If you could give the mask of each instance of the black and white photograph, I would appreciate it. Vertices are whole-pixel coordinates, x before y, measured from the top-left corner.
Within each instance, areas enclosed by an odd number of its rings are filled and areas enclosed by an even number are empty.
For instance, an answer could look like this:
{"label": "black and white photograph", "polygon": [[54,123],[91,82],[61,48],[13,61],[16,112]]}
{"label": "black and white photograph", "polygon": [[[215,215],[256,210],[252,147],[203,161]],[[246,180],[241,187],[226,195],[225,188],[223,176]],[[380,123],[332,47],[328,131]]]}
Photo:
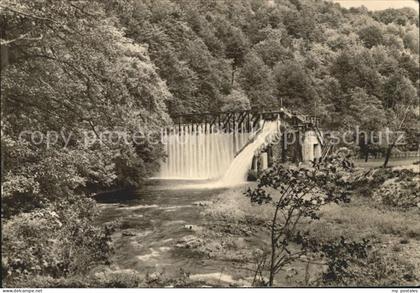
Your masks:
{"label": "black and white photograph", "polygon": [[29,293],[76,291],[118,292],[132,288],[139,290],[189,288],[198,291],[225,288],[249,288],[253,291],[274,288],[288,292],[301,292],[377,290],[388,293],[420,293],[420,151],[419,0],[0,0],[1,90],[1,256],[2,292]]}

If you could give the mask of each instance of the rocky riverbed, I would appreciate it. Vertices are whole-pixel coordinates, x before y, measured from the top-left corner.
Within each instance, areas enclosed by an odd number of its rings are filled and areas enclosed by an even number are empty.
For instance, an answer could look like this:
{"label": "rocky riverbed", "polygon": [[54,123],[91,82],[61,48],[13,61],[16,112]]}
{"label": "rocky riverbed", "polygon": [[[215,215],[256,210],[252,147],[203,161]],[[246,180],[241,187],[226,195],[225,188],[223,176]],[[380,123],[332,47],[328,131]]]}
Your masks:
{"label": "rocky riverbed", "polygon": [[208,253],[197,248],[203,246],[203,239],[204,227],[211,225],[212,218],[203,215],[203,211],[222,190],[171,190],[154,188],[136,193],[127,200],[117,203],[99,203],[101,211],[99,221],[103,223],[117,221],[119,227],[112,237],[115,252],[112,261],[110,272],[132,272],[144,278],[156,278],[161,275],[167,278],[177,278],[181,275],[188,274],[188,278],[193,281],[203,282],[203,284],[230,284],[247,285],[243,280],[238,280],[240,273],[234,272],[226,273],[226,262],[210,258]]}

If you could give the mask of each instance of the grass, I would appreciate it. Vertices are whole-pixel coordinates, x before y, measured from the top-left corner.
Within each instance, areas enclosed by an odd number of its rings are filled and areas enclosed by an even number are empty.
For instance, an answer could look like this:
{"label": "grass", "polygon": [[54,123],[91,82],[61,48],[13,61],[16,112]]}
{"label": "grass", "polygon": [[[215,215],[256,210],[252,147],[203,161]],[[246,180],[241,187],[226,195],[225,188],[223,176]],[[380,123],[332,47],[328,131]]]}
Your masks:
{"label": "grass", "polygon": [[353,239],[382,239],[384,235],[391,235],[401,237],[406,237],[420,240],[420,214],[414,209],[405,213],[398,211],[379,209],[371,204],[368,199],[360,198],[355,197],[351,203],[341,206],[333,204],[324,207],[321,212],[321,220],[308,223],[308,228],[313,234],[322,239],[335,239],[341,236]]}
{"label": "grass", "polygon": [[[331,240],[340,238],[341,236],[355,240],[359,240],[363,238],[370,239],[380,240],[386,235],[397,236],[403,238],[411,238],[420,241],[420,213],[418,209],[414,208],[405,212],[395,210],[395,211],[382,207],[366,198],[355,196],[350,203],[340,205],[334,204],[330,204],[322,208],[320,214],[320,220],[306,222],[302,225],[302,229],[310,231],[312,235],[321,240]],[[215,220],[223,221],[231,223],[247,223],[251,221],[258,223],[268,221],[272,218],[273,208],[269,205],[264,205],[260,206],[251,204],[248,198],[243,195],[243,189],[235,189],[224,192],[220,195],[213,205],[207,208],[205,214]]]}
{"label": "grass", "polygon": [[[378,282],[374,281],[375,277],[366,280],[366,286],[385,285],[412,285],[420,281],[420,219],[420,211],[417,207],[403,210],[389,207],[374,201],[369,197],[358,194],[354,194],[350,203],[342,204],[329,204],[323,207],[320,212],[320,220],[307,221],[301,224],[300,228],[309,232],[311,236],[322,242],[336,240],[342,237],[349,240],[358,241],[365,239],[371,242],[372,258],[381,269],[381,273],[375,270],[375,263],[369,269],[372,274],[378,274]],[[215,241],[221,238],[225,243],[234,241],[239,237],[244,237],[247,247],[223,245],[214,256],[220,258],[235,255],[239,258],[242,251],[252,251],[267,242],[262,231],[263,224],[271,220],[273,213],[273,208],[269,205],[258,206],[250,203],[249,199],[243,194],[246,188],[254,186],[254,183],[246,187],[226,191],[219,195],[212,205],[207,207],[204,214],[211,217],[215,221],[212,230],[218,233],[209,233],[209,243],[215,246]],[[244,236],[240,232],[245,225],[249,227],[253,235]],[[297,283],[281,283],[285,285],[300,286],[299,280]],[[230,226],[227,232],[220,227]],[[410,278],[404,278],[407,271]],[[357,280],[365,282],[363,278]]]}
{"label": "grass", "polygon": [[[336,239],[342,236],[351,237],[352,239],[371,238],[380,239],[382,235],[386,234],[395,236],[413,238],[420,241],[420,213],[418,209],[414,208],[405,212],[389,209],[372,202],[369,198],[366,198],[355,195],[349,204],[330,204],[322,208],[320,214],[320,220],[316,221],[306,222],[302,228],[307,229],[321,239],[327,240]],[[207,208],[204,213],[208,216],[215,220],[224,221],[231,223],[243,223],[252,221],[257,224],[272,219],[273,209],[270,205],[261,205],[251,204],[249,199],[243,193],[245,188],[237,188],[220,194],[214,204]]]}

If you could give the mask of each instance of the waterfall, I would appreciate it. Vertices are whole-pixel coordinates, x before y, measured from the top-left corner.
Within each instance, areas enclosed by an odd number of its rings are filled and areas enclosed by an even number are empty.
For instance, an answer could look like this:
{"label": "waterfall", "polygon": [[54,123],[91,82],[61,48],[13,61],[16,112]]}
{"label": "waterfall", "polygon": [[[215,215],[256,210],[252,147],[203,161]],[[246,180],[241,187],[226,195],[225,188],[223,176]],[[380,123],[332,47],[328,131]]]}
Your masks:
{"label": "waterfall", "polygon": [[[277,135],[279,130],[279,120],[275,121],[267,121],[260,125],[260,129],[256,132],[247,133],[243,127],[240,132],[226,133],[213,128],[208,132],[205,131],[209,125],[200,125],[182,130],[173,129],[163,132],[163,141],[167,143],[165,147],[168,154],[168,158],[163,164],[161,170],[160,179],[216,179],[209,182],[189,184],[182,184],[175,186],[171,186],[170,189],[204,189],[223,188],[237,185],[246,182],[248,172],[251,166],[253,157],[259,148],[263,147],[270,141],[270,137]],[[180,144],[180,138],[185,139]],[[183,159],[185,163],[181,163]]]}
{"label": "waterfall", "polygon": [[235,156],[247,143],[251,134],[245,131],[244,127],[240,128],[234,124],[232,132],[228,132],[218,129],[216,126],[205,123],[191,125],[185,125],[167,130],[162,132],[162,141],[165,145],[165,150],[168,158],[161,164],[160,179],[217,179],[221,178],[234,160]]}
{"label": "waterfall", "polygon": [[270,136],[276,134],[279,128],[278,121],[266,121],[263,126],[260,132],[256,136],[254,140],[250,143],[238,154],[230,165],[228,169],[225,174],[221,180],[220,185],[225,186],[232,186],[237,185],[246,181],[247,179],[247,174],[251,167],[253,157],[256,151],[268,141]]}

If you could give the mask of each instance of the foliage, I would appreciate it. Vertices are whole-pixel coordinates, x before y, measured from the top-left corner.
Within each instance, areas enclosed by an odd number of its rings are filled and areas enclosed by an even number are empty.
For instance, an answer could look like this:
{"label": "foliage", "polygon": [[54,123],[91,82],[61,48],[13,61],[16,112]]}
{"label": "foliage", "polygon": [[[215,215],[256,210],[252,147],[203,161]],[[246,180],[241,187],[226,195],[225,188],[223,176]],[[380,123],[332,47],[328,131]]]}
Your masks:
{"label": "foliage", "polygon": [[[261,205],[271,205],[274,210],[273,218],[270,223],[271,251],[265,253],[258,265],[260,281],[270,286],[274,286],[274,276],[286,265],[292,263],[310,252],[318,250],[319,244],[304,231],[300,231],[299,224],[306,219],[315,220],[319,219],[319,208],[327,203],[349,201],[349,184],[345,178],[345,174],[352,171],[351,163],[345,159],[331,156],[324,162],[314,163],[313,169],[299,168],[285,168],[281,165],[275,166],[261,175],[258,182],[258,186],[254,189],[248,189],[246,194],[252,202]],[[269,273],[267,281],[263,273],[266,269]]]}
{"label": "foliage", "polygon": [[420,207],[420,184],[415,172],[409,172],[408,176],[402,176],[405,174],[401,174],[398,177],[385,181],[380,188],[377,189],[372,196],[372,198],[388,206],[401,208]]}
{"label": "foliage", "polygon": [[[410,9],[390,9],[370,13],[363,8],[348,10],[328,1],[296,0],[267,1],[263,0],[243,1],[126,0],[88,1],[41,0],[37,1],[3,0],[0,4],[1,28],[1,77],[2,215],[5,252],[7,257],[7,278],[17,279],[38,276],[60,280],[58,265],[66,275],[81,267],[104,262],[109,248],[103,247],[103,255],[86,256],[108,234],[94,225],[88,197],[93,193],[112,188],[135,188],[141,186],[144,179],[155,173],[164,154],[161,144],[153,144],[142,135],[154,133],[153,138],[159,138],[159,129],[171,123],[170,117],[180,112],[200,112],[247,109],[275,109],[282,105],[321,117],[325,127],[348,129],[358,125],[370,132],[385,129],[410,131],[409,136],[414,137],[418,118],[417,99],[419,87],[418,66],[419,52],[418,13]],[[139,134],[142,138],[136,143],[99,141],[99,134],[115,130],[127,137]],[[29,135],[19,136],[24,131],[36,131],[44,135],[53,130],[59,134],[55,143],[34,143]],[[62,244],[64,232],[71,232],[86,245],[79,247],[73,242]],[[47,248],[47,239],[57,239],[56,257]],[[34,238],[32,242],[16,242],[27,232]],[[387,145],[387,158],[395,146],[395,136]],[[79,257],[70,259],[65,253],[75,248]],[[70,218],[60,218],[61,228],[49,212]],[[75,214],[79,215],[83,229],[77,231]],[[14,246],[28,254],[23,260]],[[310,215],[316,215],[318,203],[313,206]],[[294,170],[300,179],[306,171]],[[288,178],[292,175],[276,169],[281,175]],[[38,255],[39,250],[45,254],[45,260]],[[268,186],[271,174],[264,177]],[[390,196],[387,202],[394,204]],[[402,189],[397,194],[406,194]]]}
{"label": "foliage", "polygon": [[[170,121],[164,102],[172,96],[150,60],[146,47],[124,36],[124,32],[115,16],[108,13],[107,4],[100,1],[7,1],[1,1],[2,35],[1,139],[2,149],[2,262],[7,283],[27,280],[39,275],[56,279],[84,272],[94,266],[107,263],[111,252],[109,244],[110,229],[94,224],[95,203],[87,198],[91,193],[113,187],[135,187],[141,185],[143,178],[157,171],[162,153],[161,145],[153,145],[143,137],[137,145],[121,140],[114,144],[99,139],[99,134],[109,131],[118,131],[123,136],[131,136],[136,133],[156,132]],[[38,132],[37,143],[31,137],[31,133]]]}
{"label": "foliage", "polygon": [[223,111],[238,111],[249,110],[250,108],[250,103],[248,98],[243,92],[236,90],[232,90],[232,92],[222,100],[223,104],[222,108],[220,109]]}
{"label": "foliage", "polygon": [[364,45],[368,48],[372,48],[372,47],[380,45],[383,43],[383,34],[381,30],[378,26],[369,26],[361,29],[358,33],[359,36]]}
{"label": "foliage", "polygon": [[[350,275],[342,275],[343,283],[323,280],[323,274],[327,272],[329,258],[326,254],[322,259],[319,253],[311,253],[284,268],[279,275],[277,286],[307,286],[311,287],[328,286],[380,286],[411,286],[416,283],[419,277],[414,266],[416,262],[414,247],[420,238],[420,227],[419,214],[413,210],[408,214],[399,210],[378,204],[370,198],[359,196],[357,191],[352,194],[351,203],[341,204],[330,204],[322,207],[320,211],[320,220],[314,221],[310,220],[304,221],[300,224],[300,229],[309,232],[308,236],[315,239],[321,249],[325,245],[340,245],[341,237],[345,237],[345,243],[357,243],[363,246],[363,239],[369,239],[366,248],[367,258],[350,258],[345,248],[339,248],[342,260],[348,263],[348,268]],[[238,255],[235,260],[242,264],[238,267],[255,270],[254,258],[250,258],[254,249],[268,246],[270,240],[267,231],[268,224],[272,217],[274,210],[271,205],[251,205],[249,198],[244,197],[241,188],[228,190],[217,197],[213,204],[206,207],[205,213],[211,218],[210,233],[206,230],[205,236],[208,240],[205,245],[209,250],[212,258],[217,257],[224,260],[231,260],[232,255]],[[232,240],[234,241],[243,236],[247,245],[240,249],[235,246],[226,247],[222,246]],[[298,274],[293,276],[284,284],[284,278],[292,273],[297,269]],[[309,261],[308,278],[305,277],[305,267]],[[265,284],[256,282],[254,285],[264,286]],[[223,247],[214,246],[213,242],[217,243]],[[377,169],[389,172],[389,169]],[[291,243],[292,250],[295,244]],[[400,249],[397,254],[395,249]]]}
{"label": "foliage", "polygon": [[269,68],[262,60],[258,55],[253,52],[246,55],[243,67],[241,73],[241,83],[243,88],[249,98],[251,105],[254,109],[263,109],[270,106],[275,104],[274,93],[273,91],[274,81],[272,74]]}
{"label": "foliage", "polygon": [[37,209],[30,213],[22,213],[3,223],[2,244],[2,263],[4,280],[8,286],[17,283],[23,283],[34,276],[44,276],[56,279],[89,272],[93,265],[108,264],[108,259],[112,251],[110,235],[112,231],[112,226],[98,227],[93,224],[94,216],[94,201],[81,197],[72,197],[57,201],[42,209]]}
{"label": "foliage", "polygon": [[338,241],[322,245],[320,251],[322,252],[322,256],[326,258],[327,269],[322,276],[323,283],[331,283],[343,285],[348,285],[348,280],[354,281],[356,275],[353,271],[355,263],[360,264],[361,260],[366,259],[368,255],[367,251],[368,241],[364,240],[362,242],[346,241],[343,237]]}
{"label": "foliage", "polygon": [[[404,261],[393,255],[385,255],[379,248],[366,254],[366,245],[354,243],[347,243],[344,250],[351,250],[351,253],[347,252],[338,259],[334,257],[330,257],[328,262],[328,268],[327,272],[323,274],[322,280],[317,284],[324,286],[400,286],[403,284],[409,284],[415,280],[416,276],[415,267],[411,264]],[[331,253],[337,255],[343,253],[343,248],[335,248],[327,251],[326,256]],[[337,260],[340,265],[339,270],[337,270]]]}
{"label": "foliage", "polygon": [[[418,59],[418,15],[413,9],[390,9],[370,13],[343,9],[339,5],[322,1],[315,2],[307,0],[295,1],[283,0],[268,2],[262,0],[250,1],[196,1],[192,4],[187,1],[126,1],[132,5],[131,12],[118,15],[131,36],[137,41],[148,44],[152,60],[158,66],[160,75],[167,81],[170,92],[175,96],[169,103],[169,113],[209,110],[219,110],[223,105],[224,96],[233,90],[243,91],[248,97],[252,108],[262,108],[279,107],[281,100],[286,105],[313,114],[321,114],[329,125],[344,126],[340,118],[344,115],[354,116],[354,112],[344,106],[352,92],[362,90],[368,95],[367,99],[374,97],[375,110],[381,118],[386,116],[387,94],[386,83],[393,73],[401,71],[403,76],[410,79],[411,85],[415,85],[418,79],[416,63]],[[409,84],[400,79],[394,89]],[[363,100],[353,108],[365,107]],[[399,100],[400,93],[395,93],[394,97]],[[334,111],[333,121],[328,121]],[[379,126],[384,125],[384,121],[378,121]],[[354,117],[357,123],[363,124],[357,120],[361,117]],[[329,115],[322,112],[326,107]],[[371,113],[366,113],[363,117],[369,117]]]}
{"label": "foliage", "polygon": [[[164,101],[171,96],[164,83],[158,75],[144,47],[126,38],[115,19],[107,14],[103,5],[97,2],[86,2],[48,1],[32,2],[9,2],[2,4],[6,28],[5,37],[14,41],[7,44],[8,57],[7,64],[2,64],[2,137],[4,170],[2,177],[5,187],[5,198],[20,198],[27,203],[32,200],[25,200],[32,196],[34,208],[59,195],[94,191],[115,186],[138,186],[144,176],[150,175],[158,169],[158,160],[162,152],[161,145],[153,145],[145,139],[136,145],[121,140],[112,145],[106,141],[99,141],[97,134],[107,131],[117,131],[129,137],[136,133],[144,134],[153,131],[157,132],[160,126],[169,121]],[[60,134],[56,143],[35,144],[29,135],[20,135],[22,131],[38,131],[45,135],[49,132],[55,131]],[[68,144],[63,139],[68,137]]]}
{"label": "foliage", "polygon": [[112,272],[105,271],[95,273],[89,272],[83,275],[75,275],[58,278],[53,278],[49,276],[36,276],[36,277],[21,283],[16,283],[16,287],[25,286],[36,288],[132,288],[143,287],[145,286],[143,278],[140,277],[137,272],[132,271]]}

